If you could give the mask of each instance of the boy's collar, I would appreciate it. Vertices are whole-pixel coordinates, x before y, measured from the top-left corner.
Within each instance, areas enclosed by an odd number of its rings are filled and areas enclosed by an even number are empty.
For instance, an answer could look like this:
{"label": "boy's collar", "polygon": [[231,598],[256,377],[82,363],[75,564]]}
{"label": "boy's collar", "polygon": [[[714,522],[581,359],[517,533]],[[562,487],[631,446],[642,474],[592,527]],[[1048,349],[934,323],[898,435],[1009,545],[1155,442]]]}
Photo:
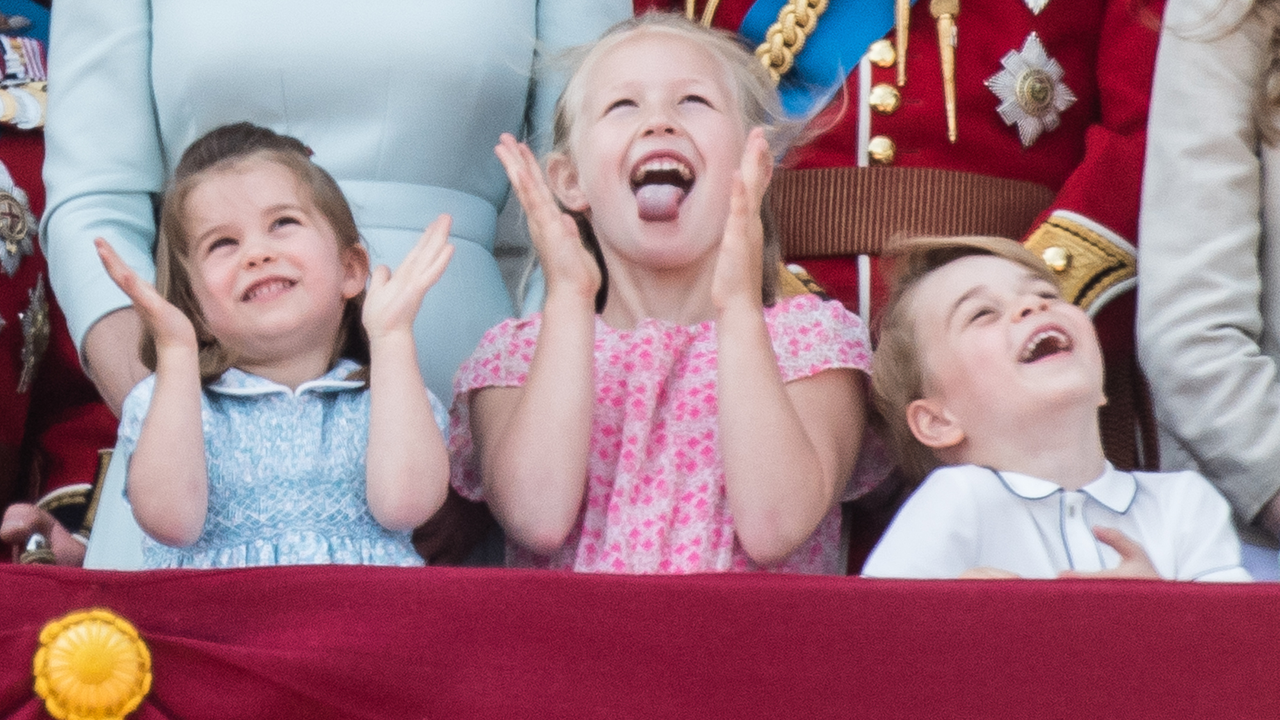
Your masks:
{"label": "boy's collar", "polygon": [[[1130,507],[1136,495],[1137,487],[1136,479],[1132,474],[1116,470],[1108,460],[1101,475],[1080,490],[1114,512],[1124,514]],[[1002,483],[1014,494],[1024,499],[1033,500],[1043,499],[1063,490],[1061,486],[1052,482],[1031,476],[1009,471],[996,472]]]}
{"label": "boy's collar", "polygon": [[336,391],[362,387],[365,383],[359,380],[347,380],[348,376],[360,368],[359,364],[349,359],[341,359],[326,373],[320,377],[300,384],[295,391],[286,386],[256,375],[232,367],[216,380],[208,385],[207,389],[220,394],[234,396],[250,396],[283,393],[296,396],[309,391],[315,392]]}

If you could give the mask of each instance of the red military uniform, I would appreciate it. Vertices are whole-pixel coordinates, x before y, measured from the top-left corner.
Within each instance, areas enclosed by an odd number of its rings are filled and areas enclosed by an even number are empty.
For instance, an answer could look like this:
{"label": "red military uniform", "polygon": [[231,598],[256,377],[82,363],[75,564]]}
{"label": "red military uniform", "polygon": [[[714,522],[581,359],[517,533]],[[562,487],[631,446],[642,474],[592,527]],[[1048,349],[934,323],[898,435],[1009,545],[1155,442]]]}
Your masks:
{"label": "red military uniform", "polygon": [[[64,321],[49,289],[47,266],[36,241],[37,220],[45,202],[41,171],[44,153],[43,135],[38,128],[23,130],[14,125],[39,125],[39,105],[30,106],[29,97],[40,98],[40,85],[17,98],[31,107],[21,108],[11,100],[12,87],[0,88],[0,370],[0,510],[15,501],[39,501],[73,531],[78,531],[98,472],[98,451],[114,445],[116,420],[82,371]],[[5,54],[5,80],[14,80],[13,51]],[[31,41],[23,41],[28,50],[43,50]],[[43,58],[28,58],[39,68]],[[0,43],[9,44],[10,38],[0,35]],[[0,563],[10,556],[0,553]]]}
{"label": "red military uniform", "polygon": [[[955,23],[955,142],[949,140],[938,31],[929,0],[918,0],[910,11],[905,85],[897,86],[897,48],[893,29],[872,45],[859,67],[849,74],[842,93],[813,122],[827,131],[790,154],[785,164],[796,169],[870,166],[868,177],[880,166],[958,171],[974,177],[1041,185],[1044,199],[1005,233],[1022,237],[1058,271],[1068,297],[1093,313],[1107,358],[1109,407],[1103,413],[1108,455],[1121,467],[1154,464],[1154,432],[1139,433],[1132,420],[1138,416],[1151,429],[1133,351],[1133,294],[1137,221],[1147,113],[1161,5],[1144,7],[1127,0],[959,0]],[[860,275],[854,257],[803,257],[791,252],[788,260],[798,261],[832,294],[856,308]],[[714,6],[714,25],[736,30],[753,3],[749,0],[723,0]],[[980,233],[985,226],[885,222],[876,226],[884,234],[940,227]],[[921,193],[909,196],[910,213],[929,215],[946,203]],[[992,202],[991,213],[1007,215],[995,200],[1002,193],[984,188],[974,203]],[[636,10],[669,5],[661,0],[636,0]],[[705,13],[706,2],[698,1],[694,13]],[[812,34],[824,31],[820,15]],[[782,8],[782,0],[759,0]],[[876,286],[872,300],[884,295]]]}

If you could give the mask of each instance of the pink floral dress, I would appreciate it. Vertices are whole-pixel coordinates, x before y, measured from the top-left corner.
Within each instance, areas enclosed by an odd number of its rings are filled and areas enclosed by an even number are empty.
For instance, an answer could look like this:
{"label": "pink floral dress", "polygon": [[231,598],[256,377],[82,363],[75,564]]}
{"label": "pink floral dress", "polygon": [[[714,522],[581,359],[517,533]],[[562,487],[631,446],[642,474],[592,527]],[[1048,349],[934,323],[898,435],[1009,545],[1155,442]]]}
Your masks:
{"label": "pink floral dress", "polygon": [[[614,330],[597,317],[595,346],[596,398],[586,492],[579,522],[559,551],[543,557],[508,542],[508,565],[618,573],[680,573],[760,570],[738,544],[725,492],[717,416],[717,341],[714,321],[686,327],[649,319],[630,330]],[[789,382],[835,368],[869,369],[871,348],[862,322],[837,302],[803,295],[781,301],[764,312],[783,380]],[[521,386],[526,382],[542,318],[536,316],[509,320],[490,330],[456,376],[450,446],[453,486],[468,499],[484,499],[470,431],[469,404],[474,389]],[[786,572],[831,573],[839,571],[840,512],[837,506],[821,521],[813,536],[784,561],[767,569]],[[844,495],[856,495],[867,488],[850,487]]]}

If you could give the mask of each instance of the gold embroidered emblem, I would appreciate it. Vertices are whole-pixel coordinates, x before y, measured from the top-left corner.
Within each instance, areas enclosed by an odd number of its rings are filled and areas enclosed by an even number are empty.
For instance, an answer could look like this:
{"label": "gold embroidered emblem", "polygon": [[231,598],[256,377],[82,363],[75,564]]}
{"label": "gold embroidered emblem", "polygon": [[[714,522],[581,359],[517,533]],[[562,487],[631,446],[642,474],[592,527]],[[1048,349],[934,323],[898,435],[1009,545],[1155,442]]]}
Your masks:
{"label": "gold embroidered emblem", "polygon": [[1042,257],[1059,278],[1064,298],[1091,313],[1100,309],[1099,300],[1105,303],[1107,295],[1119,285],[1136,278],[1136,257],[1085,225],[1060,215],[1054,215],[1036,229],[1026,241],[1025,246],[1038,256]]}
{"label": "gold embroidered emblem", "polygon": [[51,336],[51,326],[43,278],[42,274],[38,276],[36,285],[29,292],[30,302],[26,311],[19,314],[23,330],[24,341],[21,353],[22,369],[18,385],[18,393],[27,393],[33,381],[40,361],[46,350]]}

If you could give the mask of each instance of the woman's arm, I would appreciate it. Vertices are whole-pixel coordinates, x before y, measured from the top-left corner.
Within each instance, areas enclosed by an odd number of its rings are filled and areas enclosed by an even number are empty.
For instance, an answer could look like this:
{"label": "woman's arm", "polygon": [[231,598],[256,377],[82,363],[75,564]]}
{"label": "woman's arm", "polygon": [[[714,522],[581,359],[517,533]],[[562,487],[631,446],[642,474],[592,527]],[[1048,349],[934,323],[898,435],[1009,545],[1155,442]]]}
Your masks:
{"label": "woman's arm", "polygon": [[506,134],[496,150],[528,218],[532,238],[547,275],[547,293],[539,336],[525,385],[518,388],[489,388],[477,391],[473,400],[472,430],[479,456],[485,497],[511,538],[538,553],[549,553],[560,547],[576,523],[585,490],[594,398],[594,297],[602,279],[594,259],[582,244],[575,222],[559,209],[533,154]]}
{"label": "woman's arm", "polygon": [[727,494],[738,538],[747,554],[763,565],[782,560],[806,540],[830,509],[852,473],[864,427],[864,400],[860,383],[853,370],[830,370],[784,384],[764,318],[759,289],[762,260],[763,231],[759,219],[760,205],[771,174],[771,160],[761,132],[751,132],[731,202],[730,212],[713,283],[713,296],[717,305],[719,422]]}
{"label": "woman's arm", "polygon": [[441,432],[435,421],[428,392],[418,368],[413,322],[429,288],[441,277],[454,249],[448,240],[451,219],[443,214],[428,227],[393,275],[385,265],[375,269],[363,309],[363,321],[370,340],[370,416],[366,463],[366,494],[371,513],[379,523],[390,530],[411,530],[429,519],[443,503],[448,488],[448,460]]}
{"label": "woman's arm", "polygon": [[195,543],[202,533],[208,505],[208,483],[201,410],[202,393],[196,335],[190,320],[129,268],[104,240],[98,238],[96,245],[99,256],[110,277],[132,301],[155,340],[157,363],[153,393],[129,464],[127,493],[138,523],[151,537],[167,545],[186,546]]}
{"label": "woman's arm", "polygon": [[1139,354],[1151,386],[1158,419],[1227,497],[1240,517],[1253,519],[1280,490],[1280,381],[1273,349],[1264,351],[1261,342],[1270,332],[1265,317],[1279,310],[1276,270],[1266,235],[1274,235],[1280,192],[1264,170],[1264,158],[1277,159],[1276,148],[1263,144],[1253,124],[1252,107],[1269,33],[1254,18],[1236,25],[1247,4],[1241,0],[1173,0],[1168,6],[1157,66],[1151,111],[1140,230],[1138,317]]}
{"label": "woman's arm", "polygon": [[50,279],[89,374],[112,409],[118,413],[125,393],[145,374],[136,352],[138,320],[132,310],[115,313],[131,302],[110,280],[93,250],[94,238],[105,237],[127,265],[147,281],[155,275],[151,254],[155,236],[153,198],[162,188],[164,170],[151,85],[151,8],[145,0],[124,0],[107,4],[86,0],[65,0],[52,13],[49,64],[50,85],[44,176],[48,200],[40,234],[50,268]]}

